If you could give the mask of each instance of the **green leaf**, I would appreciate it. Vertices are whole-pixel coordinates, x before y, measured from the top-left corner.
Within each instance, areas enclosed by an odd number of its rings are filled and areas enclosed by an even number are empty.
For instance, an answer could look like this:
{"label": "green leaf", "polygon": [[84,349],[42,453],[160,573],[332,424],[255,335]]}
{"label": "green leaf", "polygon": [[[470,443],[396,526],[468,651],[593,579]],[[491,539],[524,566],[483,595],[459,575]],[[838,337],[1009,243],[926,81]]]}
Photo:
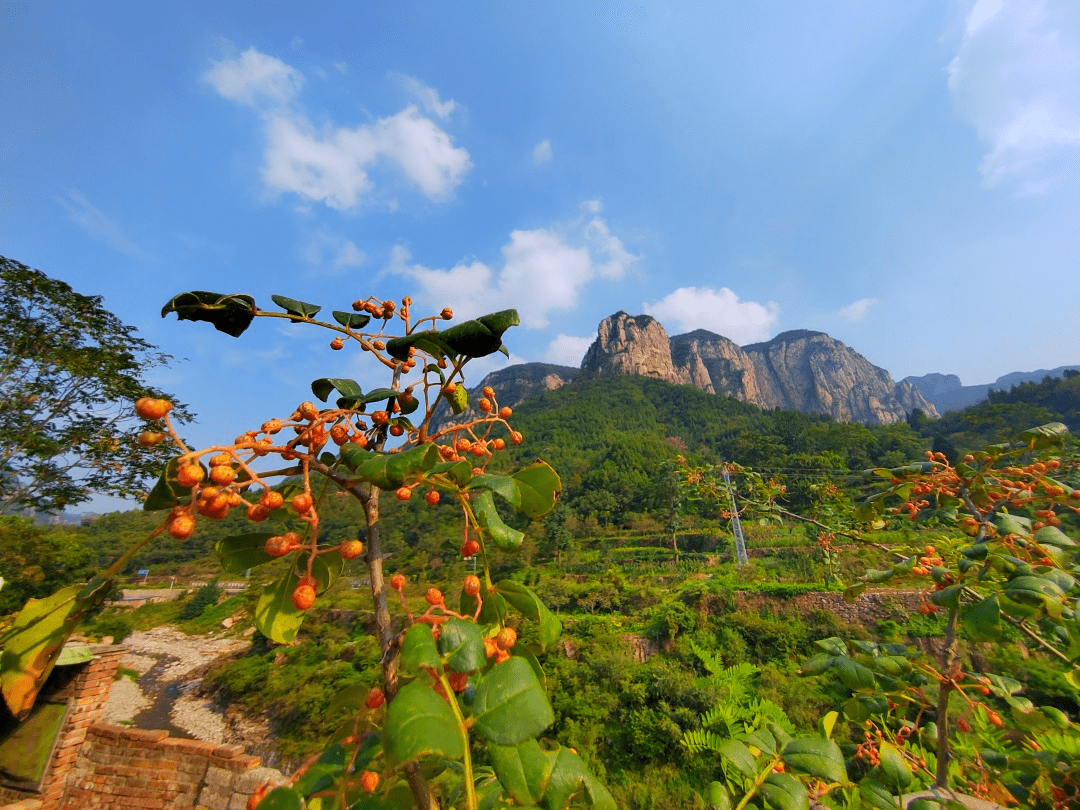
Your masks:
{"label": "green leaf", "polygon": [[880,749],[880,763],[878,767],[881,777],[887,785],[902,791],[913,781],[913,775],[909,764],[897,748],[886,742],[882,742]]}
{"label": "green leaf", "polygon": [[502,335],[509,328],[520,323],[517,310],[510,309],[483,316],[474,320],[467,321],[439,332],[440,341],[447,346],[453,354],[474,358],[486,356],[500,350],[502,346]]}
{"label": "green leaf", "polygon": [[583,786],[585,788],[588,804],[600,810],[618,810],[614,800],[603,786],[586,767],[580,757],[568,749],[561,747],[547,754],[551,764],[550,778],[543,800],[543,807],[547,810],[563,810]]}
{"label": "green leaf", "polygon": [[837,744],[828,739],[798,738],[792,740],[785,745],[781,755],[785,765],[802,773],[817,777],[831,783],[836,782],[843,783],[848,781],[843,756]]}
{"label": "green leaf", "polygon": [[435,330],[426,330],[401,337],[393,338],[386,343],[386,351],[392,358],[402,361],[409,359],[409,349],[414,348],[437,358],[454,353],[442,340],[442,333]]}
{"label": "green leaf", "polygon": [[416,623],[409,627],[405,634],[400,653],[399,663],[402,671],[407,674],[415,674],[423,667],[428,667],[438,671],[440,667],[440,658],[431,628],[428,624]]}
{"label": "green leaf", "polygon": [[446,657],[446,663],[449,668],[458,673],[469,673],[480,670],[486,663],[483,629],[474,623],[451,617],[442,627],[438,643],[439,652]]}
{"label": "green leaf", "polygon": [[831,637],[819,640],[814,642],[814,646],[833,656],[846,656],[848,653],[848,648],[846,643],[838,637]]}
{"label": "green leaf", "polygon": [[859,796],[862,801],[862,806],[876,810],[897,810],[898,804],[896,799],[892,793],[885,785],[870,777],[866,777],[859,784]]}
{"label": "green leaf", "polygon": [[467,485],[472,478],[472,466],[470,462],[466,460],[454,462],[441,462],[433,466],[428,473],[430,476],[439,475],[443,475],[459,487],[463,487]]}
{"label": "green leaf", "polygon": [[965,586],[962,582],[931,593],[928,598],[933,604],[949,609],[959,609],[959,597]]}
{"label": "green leaf", "polygon": [[[317,583],[316,587],[317,593],[321,595],[338,580],[344,569],[344,560],[337,549],[321,553],[316,556],[312,565],[312,575]],[[306,552],[297,557],[296,568],[301,571],[306,571],[307,567],[308,553]]]}
{"label": "green leaf", "polygon": [[1033,536],[1034,540],[1041,545],[1047,545],[1062,548],[1073,548],[1078,545],[1074,540],[1055,526],[1044,526],[1035,532]]}
{"label": "green leaf", "polygon": [[265,551],[265,543],[275,533],[267,532],[230,536],[219,539],[215,544],[215,552],[224,570],[230,573],[239,573],[275,559]]}
{"label": "green leaf", "polygon": [[997,596],[994,594],[970,606],[964,613],[962,617],[962,623],[965,630],[973,642],[994,641],[1000,638],[999,620],[1001,611]]}
{"label": "green leaf", "polygon": [[4,646],[0,661],[0,688],[10,713],[21,721],[29,714],[40,690],[51,672],[64,646],[86,611],[102,603],[112,585],[112,579],[95,578],[86,584],[69,586],[43,599],[30,599],[16,617],[4,637]]}
{"label": "green leaf", "polygon": [[[144,511],[159,511],[172,508],[181,503],[181,499],[188,500],[190,496],[190,489],[181,486],[177,479],[177,474],[180,458],[176,457],[169,460],[154,486],[145,500],[143,507]],[[201,466],[206,474],[206,467],[200,463]]]}
{"label": "green leaf", "polygon": [[335,742],[327,746],[319,757],[293,785],[294,789],[302,795],[306,795],[327,789],[333,786],[339,777],[344,775],[346,763],[351,756],[341,744]]}
{"label": "green leaf", "polygon": [[400,764],[416,760],[423,756],[434,755],[453,760],[461,759],[464,752],[461,730],[450,706],[426,683],[415,681],[402,687],[388,707],[384,729],[386,752],[395,763]]}
{"label": "green leaf", "polygon": [[731,764],[745,776],[754,778],[757,774],[757,765],[754,757],[744,743],[730,739],[723,739],[716,747],[717,753]]}
{"label": "green leaf", "polygon": [[809,798],[803,783],[786,773],[770,773],[760,787],[760,791],[767,804],[779,810],[809,810]]}
{"label": "green leaf", "polygon": [[1018,602],[1029,604],[1041,603],[1049,613],[1057,606],[1057,615],[1060,615],[1061,601],[1064,595],[1055,582],[1048,578],[1031,574],[1022,574],[1009,580],[1004,587],[1005,595]]}
{"label": "green leaf", "polygon": [[311,384],[311,389],[314,395],[321,401],[326,402],[330,393],[336,390],[344,397],[357,398],[363,395],[360,385],[356,381],[345,378],[321,378],[314,380]]}
{"label": "green leaf", "polygon": [[562,631],[561,621],[553,614],[534,592],[524,585],[512,580],[502,580],[494,586],[496,591],[513,607],[528,619],[537,623],[540,645],[545,649],[558,640]]}
{"label": "green leaf", "polygon": [[398,453],[374,453],[364,450],[353,444],[347,444],[342,447],[340,455],[343,462],[361,478],[382,489],[396,489],[406,483],[418,478],[428,471],[437,463],[439,456],[437,447],[433,444],[418,445]]}
{"label": "green leaf", "polygon": [[527,661],[516,657],[495,666],[483,676],[477,686],[473,707],[474,728],[488,741],[500,745],[516,745],[530,737],[535,737],[554,722],[554,714],[540,683]]}
{"label": "green leaf", "polygon": [[708,798],[710,810],[731,810],[732,806],[732,800],[724,784],[718,781],[712,781],[709,786],[709,793]]}
{"label": "green leaf", "polygon": [[1066,425],[1060,422],[1052,422],[1033,428],[1024,431],[1021,435],[1022,440],[1031,447],[1044,447],[1049,446],[1069,437],[1070,433]]}
{"label": "green leaf", "polygon": [[824,653],[819,653],[812,656],[803,664],[798,673],[803,676],[813,676],[821,674],[831,667],[838,657]]}
{"label": "green leaf", "polygon": [[175,312],[180,320],[205,321],[210,322],[217,330],[238,338],[249,326],[257,311],[253,297],[238,294],[226,295],[205,291],[192,291],[179,294],[168,301],[162,309],[161,316],[165,317],[170,312]]}
{"label": "green leaf", "polygon": [[280,786],[274,789],[267,794],[257,806],[258,810],[303,810],[303,803],[301,794],[291,787]]}
{"label": "green leaf", "polygon": [[309,319],[313,317],[321,310],[320,306],[311,304],[287,297],[278,295],[271,295],[272,301],[291,315],[295,316],[302,319]]}
{"label": "green leaf", "polygon": [[553,762],[540,747],[535,739],[528,739],[516,746],[501,746],[490,744],[488,748],[496,775],[506,791],[520,804],[528,806],[535,805],[544,796],[550,776]]}
{"label": "green leaf", "polygon": [[333,318],[339,323],[349,329],[362,329],[370,322],[370,316],[364,313],[336,311],[332,311]]}
{"label": "green leaf", "polygon": [[293,641],[304,619],[304,612],[297,609],[292,601],[292,594],[297,586],[299,578],[291,568],[279,580],[265,586],[256,607],[255,622],[257,629],[265,636],[278,643],[289,643]]}
{"label": "green leaf", "polygon": [[868,693],[874,691],[876,687],[873,671],[849,658],[841,657],[834,663],[833,667],[843,685],[852,692]]}
{"label": "green leaf", "polygon": [[520,547],[525,535],[520,531],[507,526],[502,520],[495,507],[492,495],[489,491],[483,491],[473,498],[471,505],[479,526],[493,541],[499,549],[509,552],[515,551]]}
{"label": "green leaf", "polygon": [[824,739],[830,739],[834,729],[840,713],[833,709],[819,719],[818,727],[819,733]]}
{"label": "green leaf", "polygon": [[743,742],[749,746],[767,754],[774,755],[778,753],[778,747],[774,736],[767,730],[763,728],[754,731],[743,738]]}
{"label": "green leaf", "polygon": [[538,460],[515,473],[512,477],[517,489],[517,502],[512,504],[528,518],[539,518],[552,510],[562,490],[561,480],[555,470],[543,460]]}

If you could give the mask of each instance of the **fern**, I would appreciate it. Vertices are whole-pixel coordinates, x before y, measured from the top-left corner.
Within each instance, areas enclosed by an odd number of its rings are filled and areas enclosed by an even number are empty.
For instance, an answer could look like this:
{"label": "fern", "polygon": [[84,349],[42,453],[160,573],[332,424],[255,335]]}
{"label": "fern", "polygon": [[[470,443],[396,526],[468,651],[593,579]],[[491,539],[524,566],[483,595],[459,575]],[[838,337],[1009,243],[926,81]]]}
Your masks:
{"label": "fern", "polygon": [[688,751],[692,755],[700,754],[707,751],[712,752],[718,752],[720,744],[727,738],[722,737],[707,730],[701,729],[687,731],[679,741]]}

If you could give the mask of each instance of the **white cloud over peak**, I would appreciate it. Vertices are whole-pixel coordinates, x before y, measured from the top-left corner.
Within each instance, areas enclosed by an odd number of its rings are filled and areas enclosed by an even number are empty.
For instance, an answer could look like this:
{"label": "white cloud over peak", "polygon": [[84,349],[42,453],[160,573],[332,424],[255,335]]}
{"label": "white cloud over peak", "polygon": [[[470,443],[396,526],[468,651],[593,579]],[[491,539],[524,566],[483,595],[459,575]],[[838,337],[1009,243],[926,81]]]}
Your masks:
{"label": "white cloud over peak", "polygon": [[1067,177],[1075,177],[1080,159],[1080,82],[1080,5],[1052,0],[976,0],[966,18],[965,33],[957,53],[948,68],[948,84],[955,110],[973,127],[988,148],[979,170],[989,184],[1012,179],[1023,192],[1038,193],[1060,185]]}
{"label": "white cloud over peak", "polygon": [[514,230],[502,248],[502,264],[497,269],[479,261],[462,262],[449,269],[434,269],[410,263],[411,256],[405,247],[396,247],[389,269],[408,277],[421,289],[416,297],[430,307],[451,306],[459,318],[467,318],[510,307],[517,308],[523,325],[528,328],[546,328],[553,312],[571,310],[577,306],[580,294],[586,285],[598,278],[619,279],[635,259],[624,247],[620,239],[611,233],[605,221],[595,214],[565,225],[529,230]]}
{"label": "white cloud over peak", "polygon": [[[262,177],[269,190],[297,194],[307,202],[319,202],[339,210],[352,209],[372,200],[378,191],[371,171],[380,172],[379,187],[393,182],[394,173],[432,200],[445,200],[462,181],[472,165],[467,149],[455,145],[449,134],[412,104],[396,114],[350,128],[329,122],[317,128],[297,105],[286,103],[295,100],[304,80],[300,72],[275,58],[251,49],[237,58],[216,63],[206,74],[206,79],[224,97],[253,108],[261,113],[266,140]],[[441,118],[449,114],[456,102],[440,100],[436,91],[411,78],[415,90]],[[383,198],[393,211],[396,200]]]}
{"label": "white cloud over peak", "polygon": [[579,337],[560,333],[557,337],[550,342],[546,350],[544,358],[546,362],[579,368],[585,355],[595,338],[591,337]]}
{"label": "white cloud over peak", "polygon": [[664,323],[669,332],[681,333],[701,329],[707,330],[728,338],[741,346],[768,339],[777,320],[779,309],[775,302],[762,303],[741,300],[735,292],[725,287],[715,290],[708,288],[684,287],[675,290],[657,302],[643,304],[643,311]]}
{"label": "white cloud over peak", "polygon": [[869,312],[870,308],[878,303],[877,298],[864,298],[855,301],[840,309],[839,313],[842,317],[850,322],[855,322],[862,321]]}
{"label": "white cloud over peak", "polygon": [[532,151],[533,160],[536,165],[540,165],[549,162],[553,156],[553,150],[549,140],[545,139],[536,144]]}
{"label": "white cloud over peak", "polygon": [[205,75],[206,79],[221,96],[250,107],[265,99],[281,105],[291,101],[299,92],[303,85],[303,77],[301,73],[273,56],[261,53],[252,47],[234,59],[217,62]]}

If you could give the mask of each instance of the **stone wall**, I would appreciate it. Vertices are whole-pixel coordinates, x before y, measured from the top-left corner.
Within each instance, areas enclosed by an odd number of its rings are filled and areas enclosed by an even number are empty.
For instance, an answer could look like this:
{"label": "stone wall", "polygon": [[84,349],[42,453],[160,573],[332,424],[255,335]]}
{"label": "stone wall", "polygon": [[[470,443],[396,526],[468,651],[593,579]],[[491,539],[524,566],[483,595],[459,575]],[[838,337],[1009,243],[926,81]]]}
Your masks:
{"label": "stone wall", "polygon": [[842,593],[810,592],[779,600],[775,597],[747,592],[735,592],[734,605],[741,609],[774,611],[779,603],[786,609],[793,609],[803,615],[818,610],[830,613],[843,623],[866,626],[887,619],[902,621],[917,610],[922,600],[921,592],[913,591],[882,590],[864,592],[853,602],[844,601]]}
{"label": "stone wall", "polygon": [[244,810],[252,792],[267,781],[278,784],[285,780],[279,771],[260,766],[260,759],[244,754],[243,747],[172,738],[163,730],[148,731],[98,723],[90,727],[86,742],[69,778],[62,810],[102,810],[114,808],[137,810],[190,810],[195,807],[210,810]]}

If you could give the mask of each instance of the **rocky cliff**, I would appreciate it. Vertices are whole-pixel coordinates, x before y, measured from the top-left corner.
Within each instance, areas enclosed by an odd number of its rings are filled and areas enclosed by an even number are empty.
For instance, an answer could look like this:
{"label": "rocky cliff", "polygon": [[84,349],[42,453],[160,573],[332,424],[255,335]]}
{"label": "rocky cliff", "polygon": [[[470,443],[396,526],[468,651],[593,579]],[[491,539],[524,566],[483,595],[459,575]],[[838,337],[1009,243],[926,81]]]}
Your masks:
{"label": "rocky cliff", "polygon": [[648,315],[631,316],[621,311],[604,320],[582,363],[582,371],[600,374],[638,374],[678,384],[688,384],[711,393],[734,397],[768,409],[785,409],[827,414],[839,420],[874,424],[895,422],[917,407],[931,416],[938,415],[932,404],[910,383],[896,384],[885,370],[875,366],[849,347],[823,333],[804,330],[785,332],[767,342],[741,347],[719,335],[700,330],[669,339],[663,327]]}

